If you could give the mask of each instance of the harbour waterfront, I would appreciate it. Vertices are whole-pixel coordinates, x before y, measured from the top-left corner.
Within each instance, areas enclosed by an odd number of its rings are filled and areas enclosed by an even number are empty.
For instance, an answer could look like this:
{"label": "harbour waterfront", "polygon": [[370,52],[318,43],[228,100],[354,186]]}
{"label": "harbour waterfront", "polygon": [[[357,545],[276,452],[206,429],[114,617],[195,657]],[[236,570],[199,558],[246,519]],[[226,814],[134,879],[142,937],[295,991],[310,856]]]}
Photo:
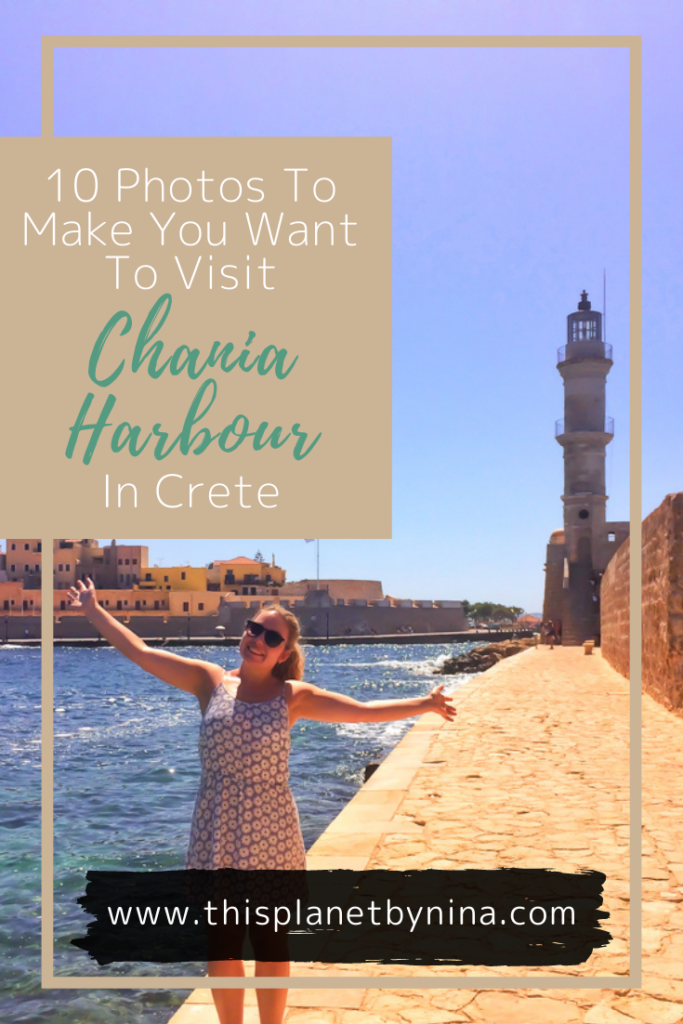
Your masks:
{"label": "harbour waterfront", "polygon": [[[464,632],[437,633],[423,634],[410,633],[394,635],[365,635],[314,637],[303,637],[302,642],[311,646],[323,646],[406,645],[465,644],[480,643],[486,640],[497,641],[529,637],[533,635],[532,630],[471,629]],[[160,646],[172,648],[183,647],[238,647],[241,637],[237,636],[215,637],[190,637],[189,643],[186,638],[152,637],[144,636],[145,643],[149,646]],[[81,648],[109,646],[107,641],[100,636],[91,638],[54,638],[53,643],[54,647],[74,647]],[[20,647],[39,647],[41,642],[38,638],[14,641],[11,646]]]}
{"label": "harbour waterfront", "polygon": [[[200,715],[194,698],[153,679],[108,648],[55,650],[55,973],[95,974],[99,969],[69,943],[84,932],[88,920],[76,904],[88,869],[178,868],[183,864],[199,768],[196,749]],[[109,1024],[135,1019],[150,1024],[166,1021],[187,992],[41,991],[39,985],[40,799],[40,650],[8,645],[0,648],[0,682],[13,715],[0,726],[6,797],[2,820],[8,869],[0,896],[3,923],[3,1021]],[[312,844],[360,788],[366,763],[383,758],[410,727],[409,721],[368,725],[331,725],[300,721],[292,733],[291,781],[307,846]],[[440,680],[450,689],[464,682],[464,677],[437,677],[432,674],[445,658],[470,644],[308,647],[306,679],[364,700],[422,695]],[[209,651],[185,647],[180,653],[219,661],[229,668],[237,664],[237,650],[223,646]],[[162,969],[138,964],[121,973],[188,973],[188,964]]]}

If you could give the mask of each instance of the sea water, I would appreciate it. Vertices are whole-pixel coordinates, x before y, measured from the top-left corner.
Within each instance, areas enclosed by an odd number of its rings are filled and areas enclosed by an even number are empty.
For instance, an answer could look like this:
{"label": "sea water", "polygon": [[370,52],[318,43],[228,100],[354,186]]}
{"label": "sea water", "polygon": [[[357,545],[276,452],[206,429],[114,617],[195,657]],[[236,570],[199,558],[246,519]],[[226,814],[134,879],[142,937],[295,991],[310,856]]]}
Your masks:
{"label": "sea water", "polygon": [[[55,974],[64,976],[203,975],[206,965],[127,964],[101,968],[70,941],[85,934],[88,919],[75,900],[85,889],[85,873],[91,869],[134,870],[183,868],[199,768],[197,748],[200,715],[196,699],[147,675],[110,648],[58,648],[54,657],[54,768]],[[40,650],[0,645],[0,679],[4,712],[0,726],[3,798],[0,819],[3,870],[0,876],[0,977],[3,1022],[72,1024],[120,1024],[125,1021],[164,1024],[188,993],[180,990],[41,990],[40,980]],[[362,785],[365,764],[385,757],[415,720],[355,725],[299,721],[292,731],[290,777],[307,849]],[[433,676],[447,656],[469,649],[470,645],[387,645],[307,647],[306,680],[363,701],[421,696],[442,680],[448,693],[467,678]],[[176,648],[180,655],[215,661],[229,669],[239,662],[236,648]]]}

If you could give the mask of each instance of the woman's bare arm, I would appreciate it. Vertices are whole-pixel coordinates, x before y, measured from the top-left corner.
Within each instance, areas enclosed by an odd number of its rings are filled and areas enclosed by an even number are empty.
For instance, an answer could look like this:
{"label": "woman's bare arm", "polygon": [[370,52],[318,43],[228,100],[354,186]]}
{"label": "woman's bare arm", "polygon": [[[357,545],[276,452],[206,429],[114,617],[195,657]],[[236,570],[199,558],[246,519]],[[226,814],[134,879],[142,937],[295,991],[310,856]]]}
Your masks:
{"label": "woman's bare arm", "polygon": [[443,694],[443,684],[436,685],[427,696],[415,698],[361,702],[342,694],[334,694],[307,683],[291,682],[292,694],[289,707],[291,725],[300,718],[329,722],[342,723],[382,722],[400,720],[433,711],[449,721],[458,713],[452,703],[452,697]]}
{"label": "woman's bare arm", "polygon": [[88,619],[109,642],[128,659],[163,681],[180,689],[193,693],[201,702],[209,697],[222,678],[223,670],[217,665],[199,660],[185,658],[171,652],[150,648],[134,633],[114,618],[98,602],[93,582],[89,579],[85,585],[80,581],[68,591],[71,607],[82,610]]}

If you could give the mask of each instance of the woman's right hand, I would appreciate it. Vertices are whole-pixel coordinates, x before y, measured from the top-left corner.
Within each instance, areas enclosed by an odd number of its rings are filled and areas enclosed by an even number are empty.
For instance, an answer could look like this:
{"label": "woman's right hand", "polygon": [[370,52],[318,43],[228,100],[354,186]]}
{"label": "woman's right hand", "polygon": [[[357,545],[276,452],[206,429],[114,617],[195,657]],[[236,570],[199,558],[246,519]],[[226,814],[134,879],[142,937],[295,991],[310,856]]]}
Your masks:
{"label": "woman's right hand", "polygon": [[69,588],[67,592],[67,596],[70,602],[70,607],[75,610],[80,609],[87,615],[89,611],[98,606],[96,591],[92,580],[88,578],[85,584],[79,579],[74,586]]}

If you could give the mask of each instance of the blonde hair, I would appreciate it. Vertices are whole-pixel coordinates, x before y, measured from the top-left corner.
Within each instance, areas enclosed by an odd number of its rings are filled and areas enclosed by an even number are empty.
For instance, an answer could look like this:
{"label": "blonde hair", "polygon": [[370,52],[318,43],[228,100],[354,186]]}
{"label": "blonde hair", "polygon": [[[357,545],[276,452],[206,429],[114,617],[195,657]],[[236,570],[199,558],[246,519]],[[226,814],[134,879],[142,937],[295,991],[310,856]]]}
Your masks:
{"label": "blonde hair", "polygon": [[299,643],[301,632],[298,619],[289,609],[277,604],[262,606],[259,612],[276,612],[288,625],[288,637],[286,641],[286,648],[290,650],[289,658],[275,665],[272,670],[272,675],[280,681],[293,680],[302,680],[304,676],[305,657]]}

